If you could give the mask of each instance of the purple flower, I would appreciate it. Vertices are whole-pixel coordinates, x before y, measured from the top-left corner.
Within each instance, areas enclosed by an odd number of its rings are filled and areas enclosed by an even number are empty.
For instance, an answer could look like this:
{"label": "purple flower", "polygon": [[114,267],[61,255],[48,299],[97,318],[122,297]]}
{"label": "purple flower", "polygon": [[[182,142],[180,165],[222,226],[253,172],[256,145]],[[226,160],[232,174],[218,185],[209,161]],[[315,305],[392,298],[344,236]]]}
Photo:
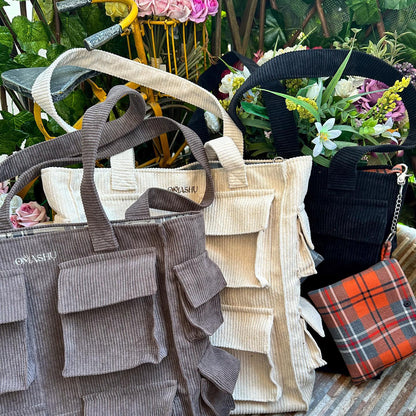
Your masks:
{"label": "purple flower", "polygon": [[206,20],[206,18],[208,14],[208,8],[205,0],[193,0],[192,3],[192,9],[191,13],[189,17],[190,20],[196,23],[200,23]]}
{"label": "purple flower", "polygon": [[[378,99],[383,96],[384,91],[379,92],[375,92],[361,97],[353,103],[360,113],[365,113],[367,112],[376,105]],[[358,92],[361,93],[369,92],[388,89],[389,87],[382,82],[375,80],[369,79],[365,79],[364,84],[360,87]],[[404,105],[402,101],[396,101],[396,106],[394,110],[386,114],[387,118],[391,117],[395,121],[399,121],[403,119],[405,115],[405,109]]]}
{"label": "purple flower", "polygon": [[218,6],[219,8],[218,1],[216,0],[207,0],[208,15],[214,16],[218,11]]}

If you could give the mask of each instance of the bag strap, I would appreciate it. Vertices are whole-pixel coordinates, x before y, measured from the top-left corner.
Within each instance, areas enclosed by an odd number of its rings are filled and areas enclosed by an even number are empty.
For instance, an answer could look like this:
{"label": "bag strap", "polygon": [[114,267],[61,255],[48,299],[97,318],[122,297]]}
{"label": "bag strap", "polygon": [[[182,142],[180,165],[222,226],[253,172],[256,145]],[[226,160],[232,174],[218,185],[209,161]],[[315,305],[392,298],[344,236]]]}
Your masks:
{"label": "bag strap", "polygon": [[50,87],[53,71],[58,67],[66,65],[74,65],[88,69],[92,69],[122,79],[134,82],[149,88],[154,89],[211,112],[223,120],[223,132],[225,136],[231,137],[239,149],[243,154],[243,138],[241,132],[215,97],[206,90],[192,82],[175,75],[105,51],[99,50],[90,51],[75,48],[67,51],[62,54],[43,72],[37,78],[32,88],[32,96],[37,103],[42,103],[42,108],[62,126],[68,127],[67,123],[57,114],[51,98]]}
{"label": "bag strap", "polygon": [[[292,114],[287,111],[285,106],[279,111],[275,108],[276,102],[275,95],[268,92],[263,92],[263,97],[264,103],[269,112],[273,112],[273,116],[270,120],[272,128],[279,140],[274,140],[274,145],[278,154],[286,158],[294,157],[300,155],[299,142],[292,140],[292,132],[296,130],[296,125]],[[221,81],[221,75],[227,68],[226,64],[231,66],[240,61],[252,73],[259,69],[259,65],[252,60],[234,51],[230,51],[223,55],[220,61],[208,68],[198,79],[198,84],[209,91],[216,91]],[[204,116],[204,112],[198,108],[187,125],[196,131],[204,143],[210,140],[209,131],[205,122]],[[279,80],[273,80],[262,85],[266,89],[282,93],[286,93],[286,89]],[[234,120],[240,129],[245,132],[245,128],[239,118]]]}
{"label": "bag strap", "polygon": [[[295,78],[333,76],[349,52],[345,50],[316,50],[296,51],[280,55],[267,62],[256,71],[252,73],[246,81],[237,91],[232,100],[228,111],[232,119],[241,126],[236,113],[236,109],[245,92],[254,87],[264,85],[273,80],[281,80]],[[388,145],[347,147],[339,150],[332,159],[330,163],[328,188],[353,191],[356,185],[357,165],[360,159],[368,152],[389,152],[416,147],[416,89],[410,84],[401,94],[403,102],[408,112],[410,127],[408,137],[403,145]],[[353,51],[343,74],[359,76],[375,79],[391,86],[403,77],[401,73],[389,64],[373,56],[357,51]],[[270,119],[274,120],[283,115],[284,119],[293,118],[293,114],[286,109],[283,97],[274,96],[274,105],[267,107]],[[289,149],[291,142],[293,146],[298,146],[297,129],[292,129],[282,139],[286,141]],[[272,129],[275,140],[280,141],[280,137]]]}
{"label": "bag strap", "polygon": [[[42,142],[26,148],[22,151],[15,152],[7,158],[1,163],[0,176],[0,182],[19,175],[33,166],[46,161],[61,158],[69,158],[81,155],[81,130],[76,130],[69,134],[65,134],[52,140]],[[143,122],[145,115],[145,103],[142,97],[138,92],[131,89],[127,89],[123,86],[115,86],[109,92],[105,101],[112,109],[120,98],[120,94],[129,96],[129,106],[125,114],[115,120],[105,123],[100,145],[104,146],[109,142],[130,134],[136,130],[139,125]]]}
{"label": "bag strap", "polygon": [[[230,51],[223,55],[219,61],[216,64],[212,65],[202,73],[198,79],[197,84],[208,91],[215,92],[218,88],[221,78],[222,73],[227,69],[227,64],[232,67],[236,62],[241,61],[248,68],[250,72],[255,70],[258,67],[256,63],[248,58],[234,51]],[[204,109],[197,108],[188,123],[189,127],[196,131],[200,138],[205,143],[211,139],[210,135],[204,116]]]}
{"label": "bag strap", "polygon": [[[88,109],[84,117],[84,125],[81,131],[82,137],[82,160],[84,164],[83,175],[81,186],[81,196],[87,218],[89,234],[95,251],[112,250],[117,249],[118,243],[111,224],[107,217],[101,204],[94,181],[94,169],[96,157],[107,157],[146,142],[162,132],[160,130],[180,129],[185,136],[194,155],[206,173],[206,182],[205,193],[201,203],[192,202],[193,210],[199,210],[209,205],[212,201],[214,196],[213,183],[208,160],[202,144],[195,132],[183,125],[164,117],[154,118],[142,121],[142,129],[130,133],[119,139],[117,137],[107,138],[107,145],[98,149],[105,122],[112,108],[109,103],[103,102]],[[9,231],[12,227],[9,217],[9,208],[12,197],[39,174],[42,168],[50,166],[61,166],[79,162],[80,158],[69,158],[48,161],[38,164],[29,169],[20,176],[8,194],[4,203],[0,210],[0,230]],[[151,201],[157,209],[160,200],[170,191],[156,190],[152,191],[155,196]],[[185,197],[175,194],[170,199],[173,204]],[[120,94],[124,91],[124,95],[132,91],[126,87],[121,87]],[[73,132],[68,135],[74,135],[79,132]]]}

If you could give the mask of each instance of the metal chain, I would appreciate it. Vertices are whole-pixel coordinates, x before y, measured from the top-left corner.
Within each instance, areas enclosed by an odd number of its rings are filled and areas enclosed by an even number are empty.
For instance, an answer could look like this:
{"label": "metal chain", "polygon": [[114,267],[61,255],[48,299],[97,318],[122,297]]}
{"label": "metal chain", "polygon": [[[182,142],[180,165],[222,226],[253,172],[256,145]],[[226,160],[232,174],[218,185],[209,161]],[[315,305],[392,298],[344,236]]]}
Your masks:
{"label": "metal chain", "polygon": [[402,172],[397,173],[397,183],[399,186],[399,191],[397,197],[391,226],[390,233],[385,242],[391,242],[396,234],[397,230],[397,225],[402,204],[403,194],[403,190],[406,183],[406,178],[411,175],[407,174],[408,167],[404,164],[399,164],[402,168]]}

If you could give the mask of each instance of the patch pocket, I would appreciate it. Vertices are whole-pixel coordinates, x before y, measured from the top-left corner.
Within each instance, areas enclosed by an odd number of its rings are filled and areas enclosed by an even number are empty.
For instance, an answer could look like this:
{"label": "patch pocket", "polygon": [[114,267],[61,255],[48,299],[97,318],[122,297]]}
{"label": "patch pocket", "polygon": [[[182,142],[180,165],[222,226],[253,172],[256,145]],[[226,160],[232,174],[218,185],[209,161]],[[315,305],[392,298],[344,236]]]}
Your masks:
{"label": "patch pocket", "polygon": [[65,353],[65,366],[63,370],[63,377],[104,374],[133,368],[145,363],[159,363],[167,354],[164,328],[157,291],[156,254],[154,247],[144,249],[130,250],[99,254],[85,258],[68,261],[59,265],[60,269],[58,287],[58,310],[61,315]]}
{"label": "patch pocket", "polygon": [[25,282],[25,278],[22,271],[18,270],[0,271],[0,394],[18,391],[27,390],[35,377],[35,362],[28,331],[28,317],[27,296]]}
{"label": "patch pocket", "polygon": [[270,263],[263,260],[268,257],[267,248],[271,246],[267,240],[267,230],[271,213],[271,208],[274,197],[274,190],[268,189],[260,190],[244,190],[221,192],[216,192],[213,204],[204,211],[204,216],[206,225],[207,249],[211,258],[221,269],[227,282],[227,287],[247,287],[260,288],[269,286]]}
{"label": "patch pocket", "polygon": [[311,237],[311,233],[308,215],[306,214],[304,203],[298,209],[298,218],[297,222],[298,226],[299,243],[298,258],[298,278],[307,277],[317,273],[316,271],[314,259],[311,251],[314,247]]}
{"label": "patch pocket", "polygon": [[198,366],[198,370],[201,376],[201,411],[203,415],[224,416],[228,416],[235,407],[232,395],[239,373],[239,363],[237,359],[230,354],[223,350],[209,345],[201,361]]}
{"label": "patch pocket", "polygon": [[121,415],[131,415],[172,416],[173,404],[177,389],[177,382],[173,380],[156,383],[149,383],[145,385],[137,385],[83,396],[84,412],[84,416]]}
{"label": "patch pocket", "polygon": [[193,341],[201,339],[213,334],[223,322],[219,292],[225,288],[226,284],[225,280],[220,269],[208,256],[206,251],[200,255],[179,265],[173,267],[176,276],[178,280],[178,286],[179,296],[184,316],[184,325],[185,335],[189,341]]}
{"label": "patch pocket", "polygon": [[305,298],[301,297],[299,306],[300,312],[300,320],[303,327],[306,346],[304,359],[309,369],[313,370],[327,364],[322,358],[321,351],[313,336],[309,331],[307,325],[309,325],[320,337],[324,337],[325,334],[321,317],[315,307]]}
{"label": "patch pocket", "polygon": [[241,371],[235,388],[234,395],[235,400],[262,402],[276,402],[281,395],[282,390],[275,380],[276,369],[271,357],[271,338],[273,323],[273,310],[268,308],[255,308],[239,306],[222,305],[224,319],[224,323],[221,327],[210,339],[213,345],[225,349],[241,361]]}

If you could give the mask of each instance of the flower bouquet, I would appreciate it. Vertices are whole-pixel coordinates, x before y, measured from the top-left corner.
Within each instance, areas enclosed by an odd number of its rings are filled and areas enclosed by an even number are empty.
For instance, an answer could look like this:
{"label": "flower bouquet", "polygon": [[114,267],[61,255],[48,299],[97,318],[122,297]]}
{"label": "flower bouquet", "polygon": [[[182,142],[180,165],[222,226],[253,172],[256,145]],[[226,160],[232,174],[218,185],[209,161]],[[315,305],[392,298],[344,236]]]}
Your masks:
{"label": "flower bouquet", "polygon": [[[378,145],[391,143],[400,144],[406,139],[409,125],[406,110],[401,100],[400,93],[410,84],[411,76],[406,76],[390,87],[379,81],[352,76],[342,77],[350,56],[350,52],[333,77],[329,78],[289,79],[284,81],[287,94],[271,92],[285,98],[287,110],[293,111],[302,145],[302,153],[313,157],[315,162],[324,166],[329,166],[330,160],[339,149],[348,146]],[[237,113],[246,129],[245,139],[247,152],[254,157],[264,153],[269,157],[275,157],[271,128],[266,109],[262,101],[262,89],[253,88],[245,94]],[[247,69],[240,65],[235,68],[231,67],[223,74],[219,88],[219,98],[226,109],[234,93],[250,74]],[[302,46],[298,46],[255,55],[255,60],[260,65],[277,55],[307,48]],[[375,154],[366,157],[363,163],[376,164],[387,164],[392,154]],[[405,75],[410,75],[408,65],[400,65],[407,70]]]}

